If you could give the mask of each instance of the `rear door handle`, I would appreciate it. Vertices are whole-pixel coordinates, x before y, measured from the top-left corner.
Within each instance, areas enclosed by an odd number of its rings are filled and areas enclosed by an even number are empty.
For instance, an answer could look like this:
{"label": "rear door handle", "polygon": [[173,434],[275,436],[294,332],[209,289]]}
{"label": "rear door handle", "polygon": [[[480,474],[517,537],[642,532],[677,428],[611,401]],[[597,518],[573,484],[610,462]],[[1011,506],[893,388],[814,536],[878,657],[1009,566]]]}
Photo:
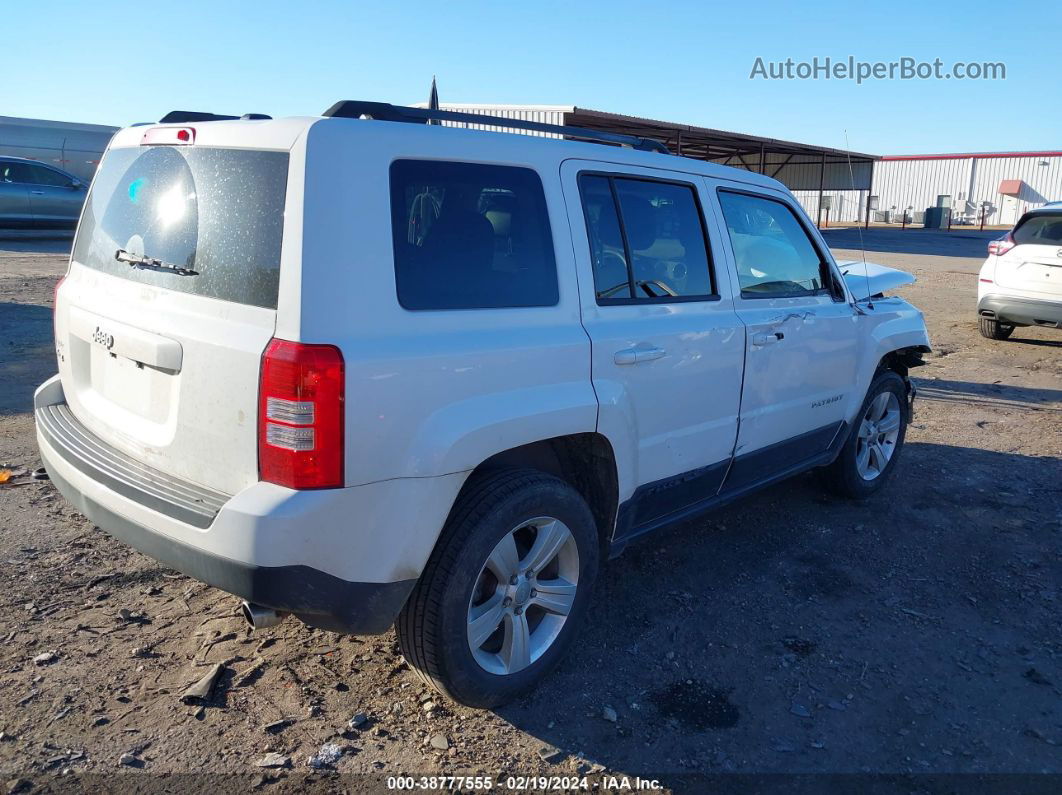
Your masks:
{"label": "rear door handle", "polygon": [[44,195],[44,191],[34,190],[33,190],[29,192],[33,195]]}
{"label": "rear door handle", "polygon": [[666,355],[666,350],[657,347],[641,348],[636,347],[622,350],[615,353],[614,360],[617,365],[631,365],[661,358]]}
{"label": "rear door handle", "polygon": [[779,331],[778,332],[754,334],[752,338],[752,344],[755,346],[764,346],[778,343],[784,339],[784,333]]}

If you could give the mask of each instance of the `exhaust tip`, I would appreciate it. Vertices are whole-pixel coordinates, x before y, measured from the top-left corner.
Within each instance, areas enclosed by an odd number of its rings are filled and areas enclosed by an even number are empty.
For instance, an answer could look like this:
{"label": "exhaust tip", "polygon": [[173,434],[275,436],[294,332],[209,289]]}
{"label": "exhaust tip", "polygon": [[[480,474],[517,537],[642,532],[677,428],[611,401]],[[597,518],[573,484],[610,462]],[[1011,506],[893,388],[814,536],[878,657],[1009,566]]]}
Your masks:
{"label": "exhaust tip", "polygon": [[244,618],[252,630],[257,630],[277,626],[283,621],[287,614],[259,605],[243,601],[241,604],[241,612]]}

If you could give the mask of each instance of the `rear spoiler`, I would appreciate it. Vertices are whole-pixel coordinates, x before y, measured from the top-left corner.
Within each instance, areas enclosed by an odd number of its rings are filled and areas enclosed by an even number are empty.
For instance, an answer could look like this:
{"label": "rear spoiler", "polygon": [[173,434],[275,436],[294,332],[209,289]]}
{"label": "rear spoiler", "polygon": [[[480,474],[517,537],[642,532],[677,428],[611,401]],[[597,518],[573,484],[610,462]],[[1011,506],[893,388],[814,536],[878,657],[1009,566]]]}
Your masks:
{"label": "rear spoiler", "polygon": [[160,119],[158,123],[176,123],[199,122],[231,120],[264,120],[273,118],[268,115],[256,113],[248,113],[241,116],[229,115],[220,115],[207,112],[175,110],[168,113]]}

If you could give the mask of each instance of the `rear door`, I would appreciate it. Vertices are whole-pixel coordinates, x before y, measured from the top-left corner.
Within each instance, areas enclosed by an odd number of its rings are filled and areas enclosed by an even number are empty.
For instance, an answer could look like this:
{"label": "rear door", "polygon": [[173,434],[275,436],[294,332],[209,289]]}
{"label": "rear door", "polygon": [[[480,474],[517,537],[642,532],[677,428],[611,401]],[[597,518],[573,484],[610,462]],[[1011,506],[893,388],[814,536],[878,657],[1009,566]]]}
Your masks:
{"label": "rear door", "polygon": [[745,331],[733,308],[726,281],[717,280],[713,261],[720,255],[714,244],[710,247],[697,178],[661,171],[568,160],[562,167],[562,178],[578,264],[583,324],[591,339],[593,384],[600,404],[599,430],[623,448],[616,453],[634,468],[630,478],[635,487],[630,531],[716,494],[729,463],[736,437]]}
{"label": "rear door", "polygon": [[996,265],[995,281],[999,286],[1028,293],[1034,296],[1050,300],[1062,300],[1062,213],[1045,213],[1027,215],[1012,233],[1017,245],[999,259]]}
{"label": "rear door", "polygon": [[79,182],[75,183],[70,177],[46,166],[35,164],[27,166],[30,173],[30,178],[28,187],[31,211],[34,214],[34,226],[48,228],[70,226],[77,222],[85,195],[85,190]]}
{"label": "rear door", "polygon": [[854,394],[860,342],[856,317],[830,259],[792,199],[783,192],[720,180],[708,180],[731,242],[727,252],[736,282],[736,312],[747,327],[746,365],[736,454],[724,490],[740,489],[782,473],[825,451],[840,430],[851,402],[862,398]]}
{"label": "rear door", "polygon": [[28,183],[29,173],[28,164],[0,161],[0,227],[30,227],[33,222],[33,215],[30,208]]}
{"label": "rear door", "polygon": [[[94,181],[72,253],[71,269],[57,296],[57,347],[63,385],[70,408],[92,434],[162,472],[231,494],[258,480],[256,433],[258,381],[261,354],[274,333],[289,157],[287,151],[181,146],[137,146],[109,150]],[[120,251],[125,258],[150,257],[153,263],[137,265],[118,259]]]}

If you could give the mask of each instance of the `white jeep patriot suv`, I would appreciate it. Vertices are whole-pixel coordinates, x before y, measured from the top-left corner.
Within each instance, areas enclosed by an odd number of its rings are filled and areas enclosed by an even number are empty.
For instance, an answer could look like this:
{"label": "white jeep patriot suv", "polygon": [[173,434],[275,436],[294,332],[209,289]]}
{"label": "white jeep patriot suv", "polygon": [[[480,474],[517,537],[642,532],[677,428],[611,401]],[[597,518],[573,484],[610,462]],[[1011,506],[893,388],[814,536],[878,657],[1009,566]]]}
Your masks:
{"label": "white jeep patriot suv", "polygon": [[[662,145],[643,139],[447,112],[344,101],[319,118],[210,120],[203,114],[173,114],[161,124],[126,128],[115,135],[90,189],[66,275],[56,292],[55,329],[59,374],[37,389],[35,406],[40,452],[57,489],[92,522],[164,564],[243,598],[248,619],[266,626],[288,613],[315,627],[350,633],[382,633],[394,623],[406,659],[429,683],[466,705],[494,706],[528,687],[556,664],[579,631],[601,563],[633,539],[811,468],[824,467],[827,483],[844,496],[866,497],[887,482],[902,446],[913,393],[907,374],[930,344],[920,311],[880,290],[912,279],[882,266],[838,265],[788,189],[766,176],[664,153]],[[416,123],[428,118],[554,132],[553,138]]]}

